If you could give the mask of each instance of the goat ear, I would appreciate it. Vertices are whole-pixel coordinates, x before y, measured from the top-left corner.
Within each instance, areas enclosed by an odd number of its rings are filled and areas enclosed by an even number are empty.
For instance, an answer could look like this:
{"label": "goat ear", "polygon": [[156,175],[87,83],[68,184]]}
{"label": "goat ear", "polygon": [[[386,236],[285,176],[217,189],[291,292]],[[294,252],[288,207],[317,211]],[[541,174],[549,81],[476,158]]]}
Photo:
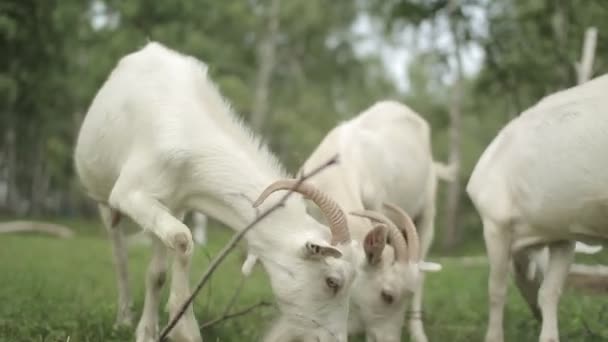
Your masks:
{"label": "goat ear", "polygon": [[330,245],[325,243],[313,242],[307,241],[304,247],[304,256],[307,258],[318,258],[318,259],[326,257],[330,257],[339,258],[342,256],[342,252],[336,248]]}
{"label": "goat ear", "polygon": [[367,234],[364,240],[363,246],[368,263],[372,265],[375,265],[379,263],[381,259],[382,253],[386,245],[387,236],[386,231],[386,225],[377,225]]}
{"label": "goat ear", "polygon": [[436,272],[441,270],[442,269],[442,265],[438,263],[423,261],[422,260],[419,264],[419,269],[424,272]]}

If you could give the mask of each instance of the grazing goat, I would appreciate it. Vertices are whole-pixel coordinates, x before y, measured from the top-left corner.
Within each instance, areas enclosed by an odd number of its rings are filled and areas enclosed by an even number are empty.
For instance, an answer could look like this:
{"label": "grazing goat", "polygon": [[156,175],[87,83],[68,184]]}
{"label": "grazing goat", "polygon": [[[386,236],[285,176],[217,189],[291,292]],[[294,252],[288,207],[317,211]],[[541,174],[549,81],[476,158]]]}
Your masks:
{"label": "grazing goat", "polygon": [[[410,331],[413,342],[427,341],[421,318],[423,278],[418,271],[437,270],[439,265],[422,262],[426,256],[434,236],[435,201],[438,168],[443,178],[449,178],[451,170],[434,163],[432,157],[429,125],[423,118],[403,104],[392,101],[382,101],[375,104],[351,120],[342,123],[329,132],[305,163],[300,170],[307,171],[332,154],[339,153],[341,160],[340,165],[312,179],[311,183],[322,189],[344,209],[359,214],[347,216],[352,239],[359,242],[364,256],[359,259],[358,272],[352,291],[349,318],[349,333],[365,332],[368,342],[400,341],[408,299],[411,299]],[[393,248],[386,248],[382,240],[382,231],[373,228],[369,221],[359,216],[363,209],[383,212],[396,222],[404,220],[396,215],[395,210],[404,210],[415,220],[420,236],[420,244],[407,235],[409,269],[396,261]],[[393,210],[386,210],[385,202],[394,204]]]}
{"label": "grazing goat", "polygon": [[[136,331],[136,340],[140,342],[157,340],[160,293],[165,281],[168,250],[174,255],[168,308],[171,318],[190,294],[188,279],[193,242],[190,230],[180,221],[186,211],[199,211],[239,231],[255,219],[258,210],[265,211],[282,196],[276,191],[289,189],[297,185],[296,179],[289,179],[276,159],[235,116],[207,74],[207,66],[193,57],[181,54],[152,41],[140,50],[122,58],[95,97],[81,127],[75,151],[76,171],[89,196],[98,201],[103,220],[113,239],[120,228],[120,214],[128,216],[153,237],[153,253],[145,281],[146,288],[143,312]],[[306,201],[293,195],[284,205],[261,222],[245,236],[249,250],[259,257],[268,275],[282,315],[266,337],[267,341],[305,340],[326,341],[346,341],[349,292],[355,273],[351,243],[345,215],[336,203],[309,183],[302,183],[294,190],[321,207],[329,226],[322,225],[306,212]],[[202,341],[191,305],[170,334],[175,341]]]}
{"label": "grazing goat", "polygon": [[[486,342],[503,341],[503,314],[506,297],[509,262],[528,255],[531,249],[548,246],[548,260],[542,283],[537,291],[537,302],[542,318],[542,327],[539,340],[545,342],[559,341],[557,313],[559,298],[573,258],[576,240],[589,243],[604,242],[608,235],[608,172],[608,155],[605,150],[608,145],[608,74],[581,85],[548,96],[513,120],[501,130],[482,155],[472,173],[466,189],[482,219],[486,246],[490,265],[489,286],[489,318]],[[527,276],[521,270],[527,267],[519,267],[518,278]]]}

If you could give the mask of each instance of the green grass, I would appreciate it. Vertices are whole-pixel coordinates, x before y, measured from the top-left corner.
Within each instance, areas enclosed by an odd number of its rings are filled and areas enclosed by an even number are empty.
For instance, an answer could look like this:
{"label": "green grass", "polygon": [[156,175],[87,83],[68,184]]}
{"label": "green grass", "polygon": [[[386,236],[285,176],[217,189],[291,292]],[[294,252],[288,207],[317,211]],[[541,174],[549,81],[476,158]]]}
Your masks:
{"label": "green grass", "polygon": [[[66,341],[69,337],[71,341],[132,341],[131,331],[126,329],[117,331],[112,330],[116,302],[115,281],[109,244],[98,224],[82,221],[69,221],[70,225],[79,231],[78,237],[68,240],[32,235],[0,235],[0,341]],[[457,260],[446,260],[444,264],[444,271],[428,276],[425,297],[426,330],[431,341],[481,341],[485,332],[487,312],[487,266],[462,267]],[[568,290],[560,306],[560,328],[563,341],[608,341],[608,297],[582,295]],[[210,285],[205,288],[196,300],[195,309],[199,324],[219,316],[240,282],[241,251],[234,251],[222,266],[222,271],[215,274]],[[205,341],[257,341],[275,315],[274,308],[260,308],[248,315],[226,321],[203,331]],[[535,341],[539,332],[539,324],[534,321],[515,289],[511,285],[505,317],[506,341]],[[131,287],[134,293],[136,315],[140,312],[143,302],[143,279],[149,253],[146,246],[132,246],[130,250]],[[246,284],[235,306],[237,310],[256,303],[262,299],[272,300],[265,273],[258,267]],[[201,276],[208,262],[206,254],[214,255],[232,235],[230,231],[212,228],[209,233],[211,244],[204,249],[196,248],[192,270],[192,285]],[[161,325],[166,322],[166,313],[162,312]],[[403,341],[408,341],[405,327]]]}

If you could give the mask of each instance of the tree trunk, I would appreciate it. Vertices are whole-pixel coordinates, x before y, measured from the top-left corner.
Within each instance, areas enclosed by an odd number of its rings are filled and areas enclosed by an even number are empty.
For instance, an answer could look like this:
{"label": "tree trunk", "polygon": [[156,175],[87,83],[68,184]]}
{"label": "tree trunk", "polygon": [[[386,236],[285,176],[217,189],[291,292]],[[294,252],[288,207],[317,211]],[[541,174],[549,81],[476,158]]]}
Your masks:
{"label": "tree trunk", "polygon": [[461,151],[461,110],[463,69],[461,55],[461,46],[459,28],[458,24],[452,14],[456,8],[455,1],[452,1],[450,10],[448,14],[448,18],[454,46],[454,56],[456,63],[456,76],[452,87],[451,96],[451,102],[449,112],[450,121],[449,134],[449,155],[448,160],[450,164],[455,166],[455,178],[453,182],[449,183],[446,194],[445,216],[443,246],[444,249],[451,249],[457,245],[459,237],[458,226],[458,215],[460,204],[461,183],[460,179]]}
{"label": "tree trunk", "polygon": [[[66,189],[61,194],[61,200],[58,210],[65,215],[73,216],[75,215],[94,216],[98,216],[98,209],[96,204],[87,197],[84,193],[76,173],[74,178],[68,182]],[[78,138],[79,131],[85,116],[85,112],[77,110],[72,113],[73,135],[74,141]]]}
{"label": "tree trunk", "polygon": [[587,82],[591,78],[595,53],[597,37],[597,29],[594,27],[590,27],[586,29],[582,50],[581,61],[576,64],[577,78],[578,85]]}
{"label": "tree trunk", "polygon": [[19,204],[19,197],[17,185],[17,175],[16,144],[16,136],[14,127],[9,127],[6,132],[6,156],[7,178],[6,176],[7,184],[7,197],[6,202],[8,210],[13,213],[17,211]]}
{"label": "tree trunk", "polygon": [[45,140],[42,136],[37,145],[35,158],[33,162],[32,183],[30,199],[30,215],[37,216],[43,213],[44,207],[44,201],[47,197],[48,193],[49,179],[47,164],[44,151],[45,145]]}
{"label": "tree trunk", "polygon": [[270,83],[272,75],[276,62],[276,42],[279,30],[280,4],[280,0],[271,0],[268,21],[267,32],[259,47],[258,58],[258,65],[259,67],[256,79],[256,84],[251,116],[251,124],[254,130],[261,133],[268,115],[268,99],[270,91]]}

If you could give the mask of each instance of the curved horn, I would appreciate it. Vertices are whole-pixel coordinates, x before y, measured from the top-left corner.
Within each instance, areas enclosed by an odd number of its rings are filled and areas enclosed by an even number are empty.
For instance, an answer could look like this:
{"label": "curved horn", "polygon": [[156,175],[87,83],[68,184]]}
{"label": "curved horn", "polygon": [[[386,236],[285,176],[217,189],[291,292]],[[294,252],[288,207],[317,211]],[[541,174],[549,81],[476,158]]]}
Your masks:
{"label": "curved horn", "polygon": [[339,243],[346,243],[350,242],[350,234],[348,228],[345,214],[336,202],[311,184],[302,182],[296,179],[283,179],[275,182],[268,186],[253,204],[254,208],[260,206],[268,196],[278,190],[292,190],[303,195],[305,198],[310,200],[318,206],[328,222],[330,230],[332,234],[332,239],[331,244],[335,245]]}
{"label": "curved horn", "polygon": [[416,263],[420,261],[420,243],[416,227],[409,215],[405,211],[399,207],[391,203],[384,203],[383,206],[387,209],[391,211],[396,215],[398,219],[397,224],[406,234],[409,253],[409,260]]}
{"label": "curved horn", "polygon": [[375,222],[383,224],[387,226],[387,230],[389,242],[393,247],[395,252],[395,260],[401,262],[406,262],[408,257],[407,253],[408,249],[405,239],[401,232],[397,227],[392,221],[382,214],[374,211],[366,210],[356,211],[350,212],[351,215],[367,218]]}

